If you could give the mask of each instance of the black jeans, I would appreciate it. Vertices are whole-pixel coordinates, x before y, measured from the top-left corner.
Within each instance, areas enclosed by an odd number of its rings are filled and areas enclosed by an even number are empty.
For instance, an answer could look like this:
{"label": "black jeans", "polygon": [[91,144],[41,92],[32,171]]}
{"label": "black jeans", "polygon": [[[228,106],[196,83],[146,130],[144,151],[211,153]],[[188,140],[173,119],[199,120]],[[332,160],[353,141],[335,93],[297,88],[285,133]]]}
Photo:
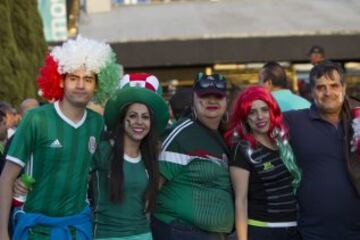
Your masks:
{"label": "black jeans", "polygon": [[169,224],[163,222],[159,220],[152,216],[151,221],[151,227],[154,240],[227,240],[226,234],[209,232],[201,230],[194,226],[182,222],[174,221]]}
{"label": "black jeans", "polygon": [[257,227],[249,225],[248,226],[248,240],[299,240],[301,239],[296,227],[275,228],[261,227]]}

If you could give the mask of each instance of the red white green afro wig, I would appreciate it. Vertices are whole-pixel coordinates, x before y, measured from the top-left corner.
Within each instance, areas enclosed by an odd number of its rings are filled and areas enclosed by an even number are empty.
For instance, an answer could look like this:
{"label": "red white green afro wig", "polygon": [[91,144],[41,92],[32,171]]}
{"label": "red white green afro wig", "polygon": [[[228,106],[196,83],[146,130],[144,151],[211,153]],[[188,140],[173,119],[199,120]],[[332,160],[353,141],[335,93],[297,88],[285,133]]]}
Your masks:
{"label": "red white green afro wig", "polygon": [[75,39],[72,39],[64,42],[62,46],[55,47],[46,57],[44,65],[40,70],[39,76],[37,78],[40,95],[50,101],[55,101],[63,98],[63,88],[60,87],[60,84],[66,74],[74,71],[83,66],[87,72],[94,72],[97,76],[97,90],[93,100],[98,103],[103,105],[109,97],[111,97],[118,84],[120,77],[121,69],[119,64],[117,64],[115,54],[109,44],[108,44],[79,36]]}

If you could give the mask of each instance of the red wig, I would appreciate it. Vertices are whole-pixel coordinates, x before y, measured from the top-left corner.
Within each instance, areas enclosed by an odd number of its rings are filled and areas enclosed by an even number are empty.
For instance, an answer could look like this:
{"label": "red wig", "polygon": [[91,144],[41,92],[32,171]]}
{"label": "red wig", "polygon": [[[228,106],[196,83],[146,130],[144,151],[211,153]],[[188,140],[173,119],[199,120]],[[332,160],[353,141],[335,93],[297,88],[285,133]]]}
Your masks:
{"label": "red wig", "polygon": [[60,87],[60,84],[64,77],[64,75],[60,75],[58,71],[58,65],[57,63],[51,55],[52,54],[48,54],[46,57],[44,66],[40,69],[40,73],[38,77],[37,78],[38,88],[39,86],[41,96],[45,98],[50,101],[58,100],[62,99],[64,92],[63,93],[63,88]]}
{"label": "red wig", "polygon": [[237,136],[250,142],[251,146],[254,147],[256,146],[256,142],[251,132],[251,130],[247,122],[248,115],[251,109],[253,101],[260,100],[267,104],[269,108],[270,118],[270,126],[267,134],[270,138],[270,139],[274,140],[274,136],[271,134],[276,127],[280,131],[286,131],[283,125],[283,120],[281,111],[276,101],[272,95],[268,90],[263,87],[259,86],[250,86],[242,91],[234,101],[231,114],[230,113],[229,130],[225,134],[225,138],[228,144],[231,146],[236,143],[236,139],[233,138]]}

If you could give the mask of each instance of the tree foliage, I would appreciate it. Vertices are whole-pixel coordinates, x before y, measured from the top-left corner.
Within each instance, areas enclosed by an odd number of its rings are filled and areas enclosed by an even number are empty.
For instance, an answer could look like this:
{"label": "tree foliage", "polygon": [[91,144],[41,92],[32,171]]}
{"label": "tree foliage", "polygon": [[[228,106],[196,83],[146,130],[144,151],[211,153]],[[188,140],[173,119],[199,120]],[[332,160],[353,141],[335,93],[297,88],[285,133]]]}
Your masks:
{"label": "tree foliage", "polygon": [[44,57],[47,50],[47,46],[42,28],[42,21],[37,6],[37,0],[1,0],[0,3],[0,89],[0,100],[4,100],[16,106],[24,99],[30,97],[37,97],[36,77],[39,69],[43,63]]}

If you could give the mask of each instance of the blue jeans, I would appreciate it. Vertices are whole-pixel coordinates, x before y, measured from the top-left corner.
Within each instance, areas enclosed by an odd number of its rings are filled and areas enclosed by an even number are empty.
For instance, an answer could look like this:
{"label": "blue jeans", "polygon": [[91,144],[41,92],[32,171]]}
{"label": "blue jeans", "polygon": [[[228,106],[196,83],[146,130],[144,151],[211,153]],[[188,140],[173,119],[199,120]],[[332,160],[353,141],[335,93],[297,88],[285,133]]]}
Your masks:
{"label": "blue jeans", "polygon": [[209,232],[201,230],[194,226],[176,221],[174,221],[169,224],[163,222],[159,220],[152,216],[151,221],[151,227],[154,240],[227,240],[226,234]]}
{"label": "blue jeans", "polygon": [[248,240],[299,240],[301,239],[296,227],[277,228],[259,227],[248,225]]}

